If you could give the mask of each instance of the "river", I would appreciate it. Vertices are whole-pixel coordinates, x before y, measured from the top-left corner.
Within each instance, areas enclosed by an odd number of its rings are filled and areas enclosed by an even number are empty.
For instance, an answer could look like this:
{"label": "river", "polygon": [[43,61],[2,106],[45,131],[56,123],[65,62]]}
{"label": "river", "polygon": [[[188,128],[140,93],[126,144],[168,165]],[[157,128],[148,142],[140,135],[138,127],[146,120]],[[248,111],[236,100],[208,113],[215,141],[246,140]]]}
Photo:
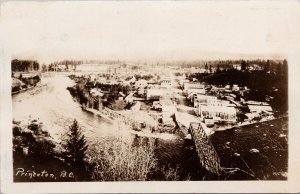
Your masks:
{"label": "river", "polygon": [[96,139],[110,137],[115,135],[117,131],[120,132],[119,128],[108,121],[85,111],[82,111],[81,106],[72,97],[66,88],[75,84],[72,80],[68,78],[66,74],[58,73],[59,74],[48,76],[43,76],[41,83],[38,87],[32,90],[21,93],[12,97],[13,105],[13,119],[19,121],[27,121],[31,119],[37,119],[43,123],[43,128],[45,128],[55,140],[58,140],[64,132],[72,123],[75,118],[83,130],[84,134],[90,142]]}

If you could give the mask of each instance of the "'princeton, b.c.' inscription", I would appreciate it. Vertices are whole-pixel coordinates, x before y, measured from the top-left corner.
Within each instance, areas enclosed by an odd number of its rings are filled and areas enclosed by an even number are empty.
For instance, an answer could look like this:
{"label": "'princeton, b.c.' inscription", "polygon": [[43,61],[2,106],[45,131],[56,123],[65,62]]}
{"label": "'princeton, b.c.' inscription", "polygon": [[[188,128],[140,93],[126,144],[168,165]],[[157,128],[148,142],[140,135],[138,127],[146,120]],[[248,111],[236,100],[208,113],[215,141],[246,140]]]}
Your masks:
{"label": "'princeton, b.c.' inscription", "polygon": [[15,174],[14,174],[16,179],[25,179],[35,181],[56,181],[65,179],[68,180],[74,180],[74,173],[72,172],[68,172],[64,170],[61,170],[63,171],[52,173],[54,172],[49,172],[46,170],[37,170],[21,168],[16,168],[15,170]]}

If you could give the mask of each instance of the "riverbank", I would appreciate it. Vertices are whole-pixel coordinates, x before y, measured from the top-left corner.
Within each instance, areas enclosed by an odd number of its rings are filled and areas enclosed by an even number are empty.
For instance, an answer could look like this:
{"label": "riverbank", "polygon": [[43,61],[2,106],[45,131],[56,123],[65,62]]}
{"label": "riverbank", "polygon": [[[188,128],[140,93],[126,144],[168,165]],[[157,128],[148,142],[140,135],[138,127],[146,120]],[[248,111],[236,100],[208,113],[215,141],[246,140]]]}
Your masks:
{"label": "riverbank", "polygon": [[160,133],[152,132],[149,130],[144,130],[136,131],[138,130],[133,130],[132,126],[134,121],[132,121],[126,117],[126,116],[119,112],[114,111],[107,108],[104,109],[100,111],[101,110],[97,110],[89,108],[82,108],[83,110],[94,114],[106,119],[111,122],[115,122],[116,124],[121,126],[122,123],[123,125],[122,124],[123,129],[125,127],[131,134],[136,135],[142,137],[157,138],[161,139],[170,140],[174,139],[179,138],[179,137],[173,134],[165,133]]}

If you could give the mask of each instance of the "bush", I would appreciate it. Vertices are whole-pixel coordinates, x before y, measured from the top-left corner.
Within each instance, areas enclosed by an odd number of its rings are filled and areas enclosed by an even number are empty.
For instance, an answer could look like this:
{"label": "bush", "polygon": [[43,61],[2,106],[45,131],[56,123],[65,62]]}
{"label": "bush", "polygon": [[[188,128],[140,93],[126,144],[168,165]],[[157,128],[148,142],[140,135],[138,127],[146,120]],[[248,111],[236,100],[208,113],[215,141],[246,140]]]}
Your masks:
{"label": "bush", "polygon": [[115,141],[110,145],[102,143],[95,144],[94,149],[91,150],[90,155],[92,156],[91,160],[95,162],[95,167],[92,174],[92,179],[99,181],[133,181],[131,180],[139,181],[143,181],[147,180],[150,172],[156,167],[157,163],[154,157],[154,143],[149,141],[146,145],[142,145],[141,142],[137,145],[134,145],[121,139],[117,139],[117,141]]}

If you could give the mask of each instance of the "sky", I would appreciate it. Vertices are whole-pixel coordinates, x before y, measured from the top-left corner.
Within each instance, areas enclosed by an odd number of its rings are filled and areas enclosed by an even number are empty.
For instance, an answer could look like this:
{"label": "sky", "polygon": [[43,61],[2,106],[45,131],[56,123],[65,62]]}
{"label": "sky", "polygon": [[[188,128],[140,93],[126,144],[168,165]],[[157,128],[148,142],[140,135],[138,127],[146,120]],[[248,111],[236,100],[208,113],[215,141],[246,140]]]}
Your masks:
{"label": "sky", "polygon": [[4,50],[9,51],[13,57],[33,58],[43,62],[64,59],[123,59],[127,60],[149,59],[184,60],[207,59],[237,58],[241,56],[255,57],[274,56],[283,56],[288,52],[289,36],[288,10],[286,4],[279,3],[263,3],[242,1],[237,3],[229,1],[225,2],[187,1],[161,1],[155,2],[143,1],[139,2],[135,1],[129,2],[116,1],[66,2],[59,1],[53,2],[33,2],[6,2],[1,4],[0,10],[1,40]]}

